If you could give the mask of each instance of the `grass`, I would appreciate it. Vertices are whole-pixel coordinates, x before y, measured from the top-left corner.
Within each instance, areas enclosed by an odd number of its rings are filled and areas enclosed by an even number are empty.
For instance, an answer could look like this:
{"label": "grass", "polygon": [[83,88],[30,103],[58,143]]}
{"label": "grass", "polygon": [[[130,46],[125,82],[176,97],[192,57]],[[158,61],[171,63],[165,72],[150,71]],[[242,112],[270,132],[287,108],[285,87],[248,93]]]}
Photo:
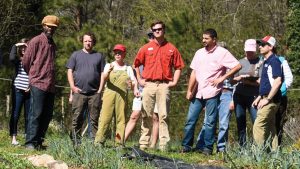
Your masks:
{"label": "grass", "polygon": [[[41,151],[28,151],[22,146],[12,146],[10,143],[10,138],[6,130],[0,130],[0,136],[1,140],[0,147],[0,168],[35,168],[24,158],[34,154],[48,154],[53,156],[57,160],[61,160],[67,163],[69,167],[76,168],[110,168],[114,169],[121,168],[125,169],[138,168],[153,169],[156,167],[152,164],[139,159],[135,160],[121,160],[121,155],[125,154],[125,150],[113,147],[113,142],[108,140],[105,147],[94,145],[92,140],[87,139],[83,139],[82,143],[78,148],[74,148],[69,138],[66,134],[49,132],[50,133],[47,137],[46,144],[48,146],[47,150]],[[218,155],[207,157],[197,153],[184,154],[178,153],[180,146],[179,142],[175,142],[171,144],[171,152],[160,152],[157,150],[148,151],[149,153],[158,155],[195,164],[202,163],[210,164],[208,160],[219,160]],[[18,138],[20,142],[24,144],[24,139],[20,135]],[[210,165],[223,165],[223,162],[214,163]],[[127,146],[132,146],[137,143],[129,142]]]}
{"label": "grass", "polygon": [[[22,146],[13,146],[10,144],[11,142],[10,138],[7,132],[2,130],[0,130],[0,141],[1,139],[0,146],[0,168],[14,169],[17,169],[24,168],[28,169],[35,168],[30,164],[31,163],[24,158],[36,153],[34,152],[29,151],[25,150]],[[23,142],[24,139],[21,139],[19,140]]]}
{"label": "grass", "polygon": [[[0,168],[35,168],[24,158],[34,154],[48,154],[53,156],[57,160],[61,160],[67,163],[69,167],[73,169],[78,168],[82,169],[89,168],[97,168],[126,169],[137,168],[154,169],[155,167],[152,163],[146,162],[141,159],[129,160],[122,160],[121,157],[125,152],[125,150],[120,148],[115,148],[112,141],[108,140],[105,147],[94,145],[92,140],[88,139],[83,139],[82,143],[79,147],[74,148],[67,134],[60,132],[49,131],[46,142],[48,146],[47,150],[41,151],[28,151],[22,146],[12,146],[10,143],[10,138],[6,130],[0,130]],[[264,148],[260,148],[249,143],[246,147],[241,148],[233,143],[229,145],[229,150],[225,153],[215,153],[211,156],[206,156],[195,152],[183,154],[178,152],[181,148],[179,140],[173,140],[170,145],[170,151],[166,152],[161,152],[157,150],[148,150],[149,153],[170,158],[175,160],[179,160],[191,164],[219,166],[223,166],[227,168],[244,168],[251,169],[257,168],[261,169],[268,168],[281,168],[285,169],[296,168],[300,168],[300,153],[297,149],[290,145],[285,145],[280,149],[271,153],[267,153]],[[127,148],[133,146],[138,143],[132,141],[127,144]],[[24,144],[24,138],[19,136],[19,141]]]}

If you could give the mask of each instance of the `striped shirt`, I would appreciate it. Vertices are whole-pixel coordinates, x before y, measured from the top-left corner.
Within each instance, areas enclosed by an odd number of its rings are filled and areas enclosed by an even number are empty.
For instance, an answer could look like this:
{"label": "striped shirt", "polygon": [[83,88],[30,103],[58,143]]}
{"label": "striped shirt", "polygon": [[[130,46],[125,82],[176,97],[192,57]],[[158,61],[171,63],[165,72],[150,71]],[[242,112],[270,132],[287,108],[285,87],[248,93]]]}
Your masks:
{"label": "striped shirt", "polygon": [[14,81],[14,85],[17,89],[26,90],[29,88],[29,78],[22,65],[20,61],[18,65],[17,75]]}

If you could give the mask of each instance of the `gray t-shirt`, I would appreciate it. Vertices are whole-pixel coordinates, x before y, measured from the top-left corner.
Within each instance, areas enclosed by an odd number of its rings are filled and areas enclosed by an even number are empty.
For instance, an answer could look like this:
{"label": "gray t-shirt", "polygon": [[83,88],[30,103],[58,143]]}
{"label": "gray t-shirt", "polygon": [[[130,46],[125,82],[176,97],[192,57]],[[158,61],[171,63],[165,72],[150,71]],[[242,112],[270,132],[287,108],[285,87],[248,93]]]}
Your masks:
{"label": "gray t-shirt", "polygon": [[[251,60],[249,60],[245,58],[239,60],[240,64],[242,65],[242,69],[237,73],[236,72],[235,76],[244,75],[250,75],[249,80],[251,80],[256,81],[260,76],[261,78],[262,66],[263,60],[258,57],[258,58]],[[240,83],[237,84],[235,91],[235,93],[247,96],[257,96],[259,92],[259,86],[255,86],[244,84],[240,82]]]}
{"label": "gray t-shirt", "polygon": [[100,53],[98,53],[94,51],[90,53],[86,53],[82,50],[78,50],[80,51],[75,51],[71,56],[66,65],[67,68],[73,70],[73,75],[75,86],[81,89],[81,93],[84,94],[91,94],[95,93],[99,89],[100,81],[100,77],[106,63],[105,61],[105,57]]}

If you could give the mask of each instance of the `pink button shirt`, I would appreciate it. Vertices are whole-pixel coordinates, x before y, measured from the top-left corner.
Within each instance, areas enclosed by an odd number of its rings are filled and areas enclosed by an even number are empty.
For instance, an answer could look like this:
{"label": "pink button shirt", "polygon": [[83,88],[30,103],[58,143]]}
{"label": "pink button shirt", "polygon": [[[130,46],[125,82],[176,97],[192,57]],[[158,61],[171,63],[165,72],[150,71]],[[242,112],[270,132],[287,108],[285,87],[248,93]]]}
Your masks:
{"label": "pink button shirt", "polygon": [[227,68],[231,69],[238,65],[239,63],[237,59],[226,49],[222,47],[218,46],[216,46],[216,47],[209,51],[208,51],[204,48],[199,49],[195,54],[191,64],[190,66],[194,71],[195,69],[196,79],[198,83],[198,91],[196,95],[196,98],[202,99],[200,98],[206,99],[211,98],[215,96],[221,91],[222,87],[223,84],[221,82],[217,87],[213,87],[211,81],[218,78],[222,76],[226,73]]}

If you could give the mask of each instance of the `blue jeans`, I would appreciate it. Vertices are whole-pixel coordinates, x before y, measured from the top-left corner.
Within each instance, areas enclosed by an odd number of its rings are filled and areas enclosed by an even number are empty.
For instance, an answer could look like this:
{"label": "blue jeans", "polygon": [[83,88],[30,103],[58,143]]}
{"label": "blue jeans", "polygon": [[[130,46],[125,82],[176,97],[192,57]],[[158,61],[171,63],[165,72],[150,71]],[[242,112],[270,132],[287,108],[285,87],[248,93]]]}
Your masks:
{"label": "blue jeans", "polygon": [[192,99],[190,105],[188,114],[184,130],[184,137],[181,145],[187,149],[190,149],[193,145],[194,138],[194,134],[195,126],[198,120],[200,112],[201,112],[204,107],[206,107],[205,115],[205,119],[206,123],[205,124],[204,141],[204,148],[208,149],[208,150],[212,151],[214,142],[214,135],[216,128],[216,123],[218,108],[219,99],[220,95],[207,99],[200,99],[196,98]]}
{"label": "blue jeans", "polygon": [[[217,142],[217,151],[225,151],[227,140],[228,142],[228,135],[230,119],[231,113],[229,109],[230,103],[232,99],[232,91],[228,91],[230,90],[226,91],[223,91],[220,97],[220,103],[218,107],[219,112],[218,110],[219,124],[219,130]],[[204,138],[205,129],[206,119],[204,119],[203,127],[202,128],[198,136],[197,140],[196,149],[204,149],[205,145]]]}
{"label": "blue jeans", "polygon": [[255,96],[246,96],[239,94],[235,93],[233,97],[235,108],[236,118],[238,133],[238,138],[239,144],[240,146],[244,146],[246,143],[246,120],[246,111],[248,108],[251,118],[252,123],[253,125],[256,118],[257,113],[257,109],[251,106],[254,100],[255,100]]}
{"label": "blue jeans", "polygon": [[13,84],[12,99],[13,104],[12,108],[12,112],[10,120],[10,136],[16,136],[18,127],[17,126],[21,111],[22,107],[23,106],[24,106],[24,110],[25,128],[25,134],[26,132],[27,124],[28,120],[27,116],[30,109],[30,93],[20,89],[17,89]]}
{"label": "blue jeans", "polygon": [[30,102],[30,110],[28,116],[28,126],[26,136],[26,145],[30,144],[34,146],[42,145],[42,143],[43,143],[48,126],[51,120],[53,115],[54,101],[54,93],[44,91],[32,86],[30,88],[31,95]]}

